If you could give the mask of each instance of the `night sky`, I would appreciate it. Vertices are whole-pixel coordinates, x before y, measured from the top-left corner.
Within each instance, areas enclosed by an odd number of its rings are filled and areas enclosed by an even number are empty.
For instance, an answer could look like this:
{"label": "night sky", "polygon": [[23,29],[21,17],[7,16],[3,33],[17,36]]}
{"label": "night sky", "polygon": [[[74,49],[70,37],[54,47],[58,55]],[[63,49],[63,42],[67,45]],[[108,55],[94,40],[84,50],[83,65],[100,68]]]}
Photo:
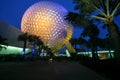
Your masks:
{"label": "night sky", "polygon": [[[45,1],[43,0],[0,0],[0,20],[12,25],[18,28],[19,30],[21,25],[21,20],[24,13],[30,6],[39,1]],[[73,0],[47,0],[49,1],[53,1],[63,6],[69,11],[75,11],[74,8],[74,4],[72,4]],[[73,37],[79,37],[80,34],[82,30],[77,28],[75,28],[74,31]],[[104,37],[107,31],[104,29],[104,30],[100,28],[102,30],[99,36],[102,37]],[[116,24],[119,25],[120,28],[120,17],[119,17],[115,19]]]}

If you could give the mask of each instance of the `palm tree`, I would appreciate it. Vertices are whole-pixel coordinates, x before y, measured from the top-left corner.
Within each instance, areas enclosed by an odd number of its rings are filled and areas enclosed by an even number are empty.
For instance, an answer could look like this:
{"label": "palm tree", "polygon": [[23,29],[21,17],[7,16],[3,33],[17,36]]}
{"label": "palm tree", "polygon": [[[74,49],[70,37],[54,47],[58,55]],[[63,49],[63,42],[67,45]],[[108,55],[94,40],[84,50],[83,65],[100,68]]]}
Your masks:
{"label": "palm tree", "polygon": [[92,24],[93,25],[90,25],[86,27],[81,35],[82,36],[84,37],[87,36],[90,38],[88,42],[90,43],[92,52],[93,59],[98,59],[97,52],[97,48],[98,44],[97,41],[98,43],[97,39],[98,41],[98,36],[100,31],[99,30],[96,26]]}
{"label": "palm tree", "polygon": [[35,35],[30,35],[28,36],[28,40],[32,45],[32,56],[34,56],[36,47],[36,45],[38,41],[39,37]]}
{"label": "palm tree", "polygon": [[71,38],[70,42],[71,42],[72,45],[75,49],[76,51],[77,47],[78,39],[76,38]]}
{"label": "palm tree", "polygon": [[44,44],[40,38],[41,37],[39,37],[35,35],[29,35],[28,37],[28,41],[33,45],[32,48],[32,54],[33,56],[35,54],[36,46],[38,46],[37,56],[38,55],[40,54],[40,49],[42,49],[44,45]]}
{"label": "palm tree", "polygon": [[46,47],[44,48],[47,54],[47,56],[48,54],[50,58],[53,58],[54,54],[52,52],[51,48],[48,47],[48,46],[44,46]]}
{"label": "palm tree", "polygon": [[2,44],[5,45],[9,45],[5,42],[7,39],[2,37],[1,35],[0,37],[0,52],[3,48],[6,49],[6,47],[4,46],[2,46]]}
{"label": "palm tree", "polygon": [[23,41],[24,42],[23,45],[22,57],[24,58],[24,55],[26,50],[26,46],[28,38],[28,34],[26,33],[24,33],[18,36],[18,41]]}
{"label": "palm tree", "polygon": [[[81,46],[79,47],[83,46],[87,46],[87,40],[82,37],[79,37],[78,40],[78,44]],[[81,49],[84,50],[85,52],[85,49]]]}
{"label": "palm tree", "polygon": [[37,55],[38,53],[38,56],[41,52],[41,48],[42,49],[44,45],[43,41],[39,38],[37,39],[37,43],[36,43],[38,47]]}
{"label": "palm tree", "polygon": [[120,0],[74,0],[75,5],[76,3],[75,9],[79,11],[79,13],[75,13],[71,12],[67,15],[66,19],[73,23],[79,25],[83,25],[81,26],[88,24],[89,22],[89,20],[93,20],[98,22],[99,20],[99,23],[105,24],[107,26],[109,34],[110,34],[110,38],[112,39],[110,39],[113,44],[115,52],[115,57],[116,59],[120,59],[120,38],[119,34],[120,36],[119,30],[117,26],[114,21],[114,18],[120,15]]}

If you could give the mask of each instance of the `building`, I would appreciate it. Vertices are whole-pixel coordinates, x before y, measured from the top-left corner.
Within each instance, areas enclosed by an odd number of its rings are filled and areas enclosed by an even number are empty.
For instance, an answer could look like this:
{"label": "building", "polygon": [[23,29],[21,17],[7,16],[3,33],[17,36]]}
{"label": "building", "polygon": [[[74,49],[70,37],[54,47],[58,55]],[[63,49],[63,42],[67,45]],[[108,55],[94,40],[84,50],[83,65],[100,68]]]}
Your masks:
{"label": "building", "polygon": [[[23,43],[24,42],[20,41],[17,40],[18,36],[19,35],[23,33],[18,29],[13,26],[2,21],[0,21],[0,34],[2,37],[7,39],[6,42],[8,45],[7,47],[6,45],[6,49],[2,49],[0,52],[0,54],[21,54],[22,52]],[[27,53],[31,50],[29,49],[27,49],[26,52]]]}
{"label": "building", "polygon": [[75,50],[69,42],[70,38],[71,39],[73,31],[73,27],[71,23],[69,23],[66,19],[65,21],[65,17],[68,13],[68,12],[63,6],[51,1],[42,1],[38,2],[30,6],[25,12],[22,18],[21,23],[21,28],[22,32],[23,32],[34,35],[38,36],[42,41],[44,44],[44,45],[49,47],[49,49],[50,47],[53,53],[54,53],[61,49],[63,46],[67,47],[67,48],[70,52],[75,53]]}

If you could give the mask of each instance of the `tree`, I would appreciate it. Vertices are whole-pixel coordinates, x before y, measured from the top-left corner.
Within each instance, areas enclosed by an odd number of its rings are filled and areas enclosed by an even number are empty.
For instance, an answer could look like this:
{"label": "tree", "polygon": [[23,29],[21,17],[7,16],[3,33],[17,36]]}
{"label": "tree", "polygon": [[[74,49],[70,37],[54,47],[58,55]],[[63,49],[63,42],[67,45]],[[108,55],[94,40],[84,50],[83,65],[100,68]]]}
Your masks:
{"label": "tree", "polygon": [[0,38],[0,52],[3,48],[6,49],[6,47],[4,46],[1,45],[9,45],[5,42],[7,39],[2,37],[1,35]]}
{"label": "tree", "polygon": [[39,38],[37,39],[37,43],[36,43],[38,47],[37,55],[38,53],[38,56],[41,52],[41,48],[42,49],[44,45],[43,41]]}
{"label": "tree", "polygon": [[32,45],[32,56],[34,56],[36,48],[36,47],[39,37],[35,35],[30,35],[28,36],[28,40]]}
{"label": "tree", "polygon": [[[83,46],[87,47],[87,40],[82,37],[79,37],[78,40],[78,44],[81,46],[79,47]],[[85,49],[83,48],[80,49],[83,51],[85,51]]]}
{"label": "tree", "polygon": [[47,46],[45,46],[45,49],[50,58],[53,58],[54,54],[52,52],[51,48],[50,48]]}
{"label": "tree", "polygon": [[75,49],[76,51],[77,47],[78,39],[76,38],[71,38],[70,42],[71,42],[72,45]]}
{"label": "tree", "polygon": [[86,27],[81,35],[82,36],[84,37],[87,36],[90,38],[88,41],[90,44],[92,52],[92,55],[93,59],[98,59],[97,53],[98,41],[98,36],[100,31],[99,30],[95,25],[92,24]]}
{"label": "tree", "polygon": [[115,57],[116,59],[120,59],[120,35],[119,30],[117,26],[114,21],[114,18],[120,15],[120,0],[74,0],[75,5],[76,3],[75,9],[79,11],[79,13],[75,13],[71,12],[66,16],[66,19],[73,23],[79,25],[83,25],[81,26],[88,24],[89,24],[90,21],[88,20],[93,20],[100,23],[102,22],[102,24],[105,24],[107,26],[109,34],[110,34],[110,38],[112,39],[110,39],[113,44],[115,52]]}
{"label": "tree", "polygon": [[36,46],[38,46],[37,56],[38,55],[40,54],[40,50],[43,48],[44,44],[40,38],[41,37],[39,37],[35,35],[30,35],[28,36],[28,40],[32,45],[32,54],[33,56],[35,54]]}
{"label": "tree", "polygon": [[26,46],[28,38],[28,34],[26,33],[24,33],[18,36],[18,41],[23,41],[23,47],[22,56],[24,59],[24,55],[26,50]]}

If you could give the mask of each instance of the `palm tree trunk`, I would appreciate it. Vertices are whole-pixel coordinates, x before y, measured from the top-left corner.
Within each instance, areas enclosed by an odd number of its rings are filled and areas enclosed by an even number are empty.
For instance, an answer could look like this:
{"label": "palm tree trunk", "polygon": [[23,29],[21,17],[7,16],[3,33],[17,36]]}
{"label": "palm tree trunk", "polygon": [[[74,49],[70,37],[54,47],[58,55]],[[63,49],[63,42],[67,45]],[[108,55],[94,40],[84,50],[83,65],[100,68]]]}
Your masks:
{"label": "palm tree trunk", "polygon": [[120,39],[119,30],[115,23],[114,22],[110,22],[106,25],[108,25],[108,30],[110,33],[110,42],[113,44],[115,53],[114,55],[116,60],[120,61]]}
{"label": "palm tree trunk", "polygon": [[75,51],[77,48],[77,43],[75,41],[74,47],[75,45]]}
{"label": "palm tree trunk", "polygon": [[33,43],[32,50],[32,56],[34,56],[35,52],[35,43]]}
{"label": "palm tree trunk", "polygon": [[93,37],[91,37],[92,41],[91,39],[91,47],[93,60],[96,60],[94,61],[98,60],[97,51],[95,50],[97,50],[95,45],[95,41],[94,41]]}
{"label": "palm tree trunk", "polygon": [[41,50],[40,46],[39,46],[37,54],[39,57],[40,53],[40,48]]}
{"label": "palm tree trunk", "polygon": [[109,48],[110,59],[114,58],[112,56],[111,49]]}
{"label": "palm tree trunk", "polygon": [[91,39],[91,48],[92,54],[92,58],[95,59],[95,52],[93,42]]}
{"label": "palm tree trunk", "polygon": [[25,39],[23,46],[22,57],[23,59],[25,54],[26,49],[26,45],[27,41]]}

